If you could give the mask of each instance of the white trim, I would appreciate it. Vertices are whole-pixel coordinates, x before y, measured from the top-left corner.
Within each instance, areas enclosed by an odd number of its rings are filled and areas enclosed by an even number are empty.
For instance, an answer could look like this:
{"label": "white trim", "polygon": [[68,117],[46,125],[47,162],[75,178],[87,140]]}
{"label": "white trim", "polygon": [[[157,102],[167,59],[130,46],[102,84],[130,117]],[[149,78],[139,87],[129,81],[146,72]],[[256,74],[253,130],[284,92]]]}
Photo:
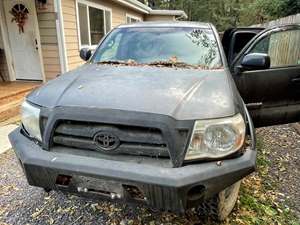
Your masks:
{"label": "white trim", "polygon": [[36,34],[35,33],[36,37],[38,46],[38,51],[40,60],[42,76],[42,81],[45,82],[46,82],[46,78],[45,74],[43,58],[42,54],[42,50],[40,34],[39,30],[38,19],[37,15],[36,4],[35,0],[31,0],[33,5],[34,10],[33,14],[35,22],[34,20],[34,22]]}
{"label": "white trim", "polygon": [[6,61],[8,68],[9,81],[15,81],[16,79],[15,71],[14,70],[12,64],[13,60],[12,59],[11,51],[10,47],[9,40],[6,23],[6,19],[5,19],[3,14],[4,12],[4,3],[2,0],[0,3],[0,23],[2,38],[4,46],[5,55]]}
{"label": "white trim", "polygon": [[105,13],[107,12],[103,11],[103,16],[104,30],[105,35],[107,33],[106,24],[106,14]]}
{"label": "white trim", "polygon": [[54,0],[54,10],[57,16],[56,21],[56,30],[58,42],[59,56],[61,72],[60,70],[61,73],[67,72],[66,71],[64,56],[63,42],[60,29],[60,23],[58,13],[58,7],[57,2],[58,1]]}
{"label": "white trim", "polygon": [[151,11],[151,8],[144,4],[138,1],[134,0],[115,0],[118,2],[129,7],[146,14],[149,14],[149,11]]}
{"label": "white trim", "polygon": [[87,21],[88,37],[88,41],[91,46],[91,35],[90,26],[90,22],[89,7],[91,6],[86,5],[86,9]]}
{"label": "white trim", "polygon": [[58,16],[58,22],[59,28],[57,32],[59,33],[58,38],[59,38],[58,42],[61,53],[61,57],[60,61],[63,62],[61,66],[62,70],[61,72],[64,73],[68,71],[69,70],[68,66],[68,62],[66,45],[64,27],[63,13],[62,9],[61,0],[54,0],[56,3],[57,10]]}
{"label": "white trim", "polygon": [[111,24],[110,31],[106,32],[108,33],[113,29],[113,25],[112,27],[113,21],[113,19],[112,10],[110,15],[111,19],[110,17]]}
{"label": "white trim", "polygon": [[156,15],[173,16],[177,16],[181,18],[187,19],[188,17],[184,11],[182,10],[154,10],[145,4],[141,3],[140,1],[134,0],[114,0],[119,3],[127,6],[138,11],[143,13],[147,15]]}
{"label": "white trim", "polygon": [[96,49],[98,45],[82,45],[81,44],[80,49],[85,48],[92,49],[90,50],[95,50]]}
{"label": "white trim", "polygon": [[75,0],[75,4],[76,16],[75,14],[76,20],[77,29],[78,43],[78,48],[80,52],[81,43],[80,30],[79,14],[78,1],[79,0]]}
{"label": "white trim", "polygon": [[188,17],[186,13],[182,10],[150,10],[149,16],[150,15],[167,16],[176,16],[181,17],[185,19],[189,18]]}
{"label": "white trim", "polygon": [[[104,32],[105,36],[109,31],[107,31],[105,13],[105,11],[109,11],[110,13],[110,26],[112,30],[112,17],[113,19],[112,13],[112,9],[96,3],[85,0],[76,0],[75,5],[76,3],[76,20],[77,26],[78,40],[79,50],[83,48],[85,48],[96,49],[97,45],[91,45],[90,27],[89,8],[90,7],[102,10],[103,11],[104,21],[103,19],[104,27]],[[83,45],[81,44],[81,40],[80,33],[81,35],[80,28],[79,13],[78,4],[82,4],[86,6],[87,13],[88,29],[88,33],[89,33],[88,37],[90,45]]]}
{"label": "white trim", "polygon": [[103,10],[106,10],[111,12],[112,10],[113,9],[104,6],[100,4],[92,2],[85,0],[77,0],[77,3],[80,3],[91,7],[96,8]]}
{"label": "white trim", "polygon": [[132,15],[133,14],[126,13],[126,24],[127,22],[127,18],[133,19],[138,21],[139,22],[143,21],[144,20],[140,17]]}

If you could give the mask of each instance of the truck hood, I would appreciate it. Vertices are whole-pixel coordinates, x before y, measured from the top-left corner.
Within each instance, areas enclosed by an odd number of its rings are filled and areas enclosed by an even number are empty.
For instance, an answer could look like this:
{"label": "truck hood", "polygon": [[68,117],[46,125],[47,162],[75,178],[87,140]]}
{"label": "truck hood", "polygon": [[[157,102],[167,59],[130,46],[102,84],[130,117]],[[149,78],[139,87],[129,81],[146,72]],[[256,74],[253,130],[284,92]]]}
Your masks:
{"label": "truck hood", "polygon": [[229,116],[235,114],[235,107],[233,93],[228,75],[225,70],[204,70],[142,66],[126,66],[86,64],[78,69],[63,75],[56,79],[49,82],[40,88],[31,93],[27,98],[28,101],[41,106],[51,108],[65,106],[106,109],[113,109],[158,114],[167,115],[179,120],[205,119]]}

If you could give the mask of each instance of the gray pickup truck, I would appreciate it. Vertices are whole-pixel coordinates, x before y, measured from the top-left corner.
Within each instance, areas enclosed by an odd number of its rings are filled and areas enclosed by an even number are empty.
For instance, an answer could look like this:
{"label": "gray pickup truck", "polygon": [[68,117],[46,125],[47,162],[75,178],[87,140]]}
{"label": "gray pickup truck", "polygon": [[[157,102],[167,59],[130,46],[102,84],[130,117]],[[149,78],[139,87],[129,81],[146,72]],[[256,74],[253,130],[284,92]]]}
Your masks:
{"label": "gray pickup truck", "polygon": [[200,215],[210,215],[213,219],[224,220],[233,208],[237,199],[241,180],[255,170],[256,158],[255,127],[300,121],[300,52],[299,47],[300,25],[287,25],[264,30],[258,29],[235,29],[225,32],[222,43],[215,28],[211,24],[186,22],[124,24],[112,30],[101,42],[93,54],[87,49],[82,49],[79,56],[88,62],[75,70],[62,75],[34,91],[28,96],[22,106],[22,125],[10,134],[10,140],[30,185],[41,187],[47,191],[58,190],[94,198],[104,198],[112,200],[146,204],[157,209],[182,213],[191,208],[195,208]]}

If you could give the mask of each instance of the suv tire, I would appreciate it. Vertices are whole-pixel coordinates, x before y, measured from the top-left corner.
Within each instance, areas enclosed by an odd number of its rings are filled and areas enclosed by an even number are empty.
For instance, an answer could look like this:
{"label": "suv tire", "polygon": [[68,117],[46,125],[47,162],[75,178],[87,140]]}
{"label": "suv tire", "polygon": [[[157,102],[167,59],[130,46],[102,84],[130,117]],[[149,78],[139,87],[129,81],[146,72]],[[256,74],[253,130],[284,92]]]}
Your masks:
{"label": "suv tire", "polygon": [[222,221],[226,219],[229,215],[233,209],[237,200],[240,187],[241,183],[241,181],[239,181],[234,184],[228,187],[211,198],[205,201],[198,206],[197,211],[198,215],[201,216],[210,217],[215,220],[220,221]]}

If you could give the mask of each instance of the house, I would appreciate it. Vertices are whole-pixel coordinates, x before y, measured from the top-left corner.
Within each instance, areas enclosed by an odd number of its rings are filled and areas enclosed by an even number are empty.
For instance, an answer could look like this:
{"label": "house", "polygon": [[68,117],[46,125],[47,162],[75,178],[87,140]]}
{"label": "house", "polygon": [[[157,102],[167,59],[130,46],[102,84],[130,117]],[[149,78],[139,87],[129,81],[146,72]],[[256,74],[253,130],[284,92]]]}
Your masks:
{"label": "house", "polygon": [[84,47],[94,48],[105,34],[120,24],[129,23],[140,21],[163,20],[174,20],[178,18],[186,19],[187,17],[183,11],[177,10],[154,10],[141,2],[136,0],[0,0],[0,79],[7,81],[24,80],[46,81],[55,78],[57,75],[76,68],[83,63],[79,56],[80,49]]}

